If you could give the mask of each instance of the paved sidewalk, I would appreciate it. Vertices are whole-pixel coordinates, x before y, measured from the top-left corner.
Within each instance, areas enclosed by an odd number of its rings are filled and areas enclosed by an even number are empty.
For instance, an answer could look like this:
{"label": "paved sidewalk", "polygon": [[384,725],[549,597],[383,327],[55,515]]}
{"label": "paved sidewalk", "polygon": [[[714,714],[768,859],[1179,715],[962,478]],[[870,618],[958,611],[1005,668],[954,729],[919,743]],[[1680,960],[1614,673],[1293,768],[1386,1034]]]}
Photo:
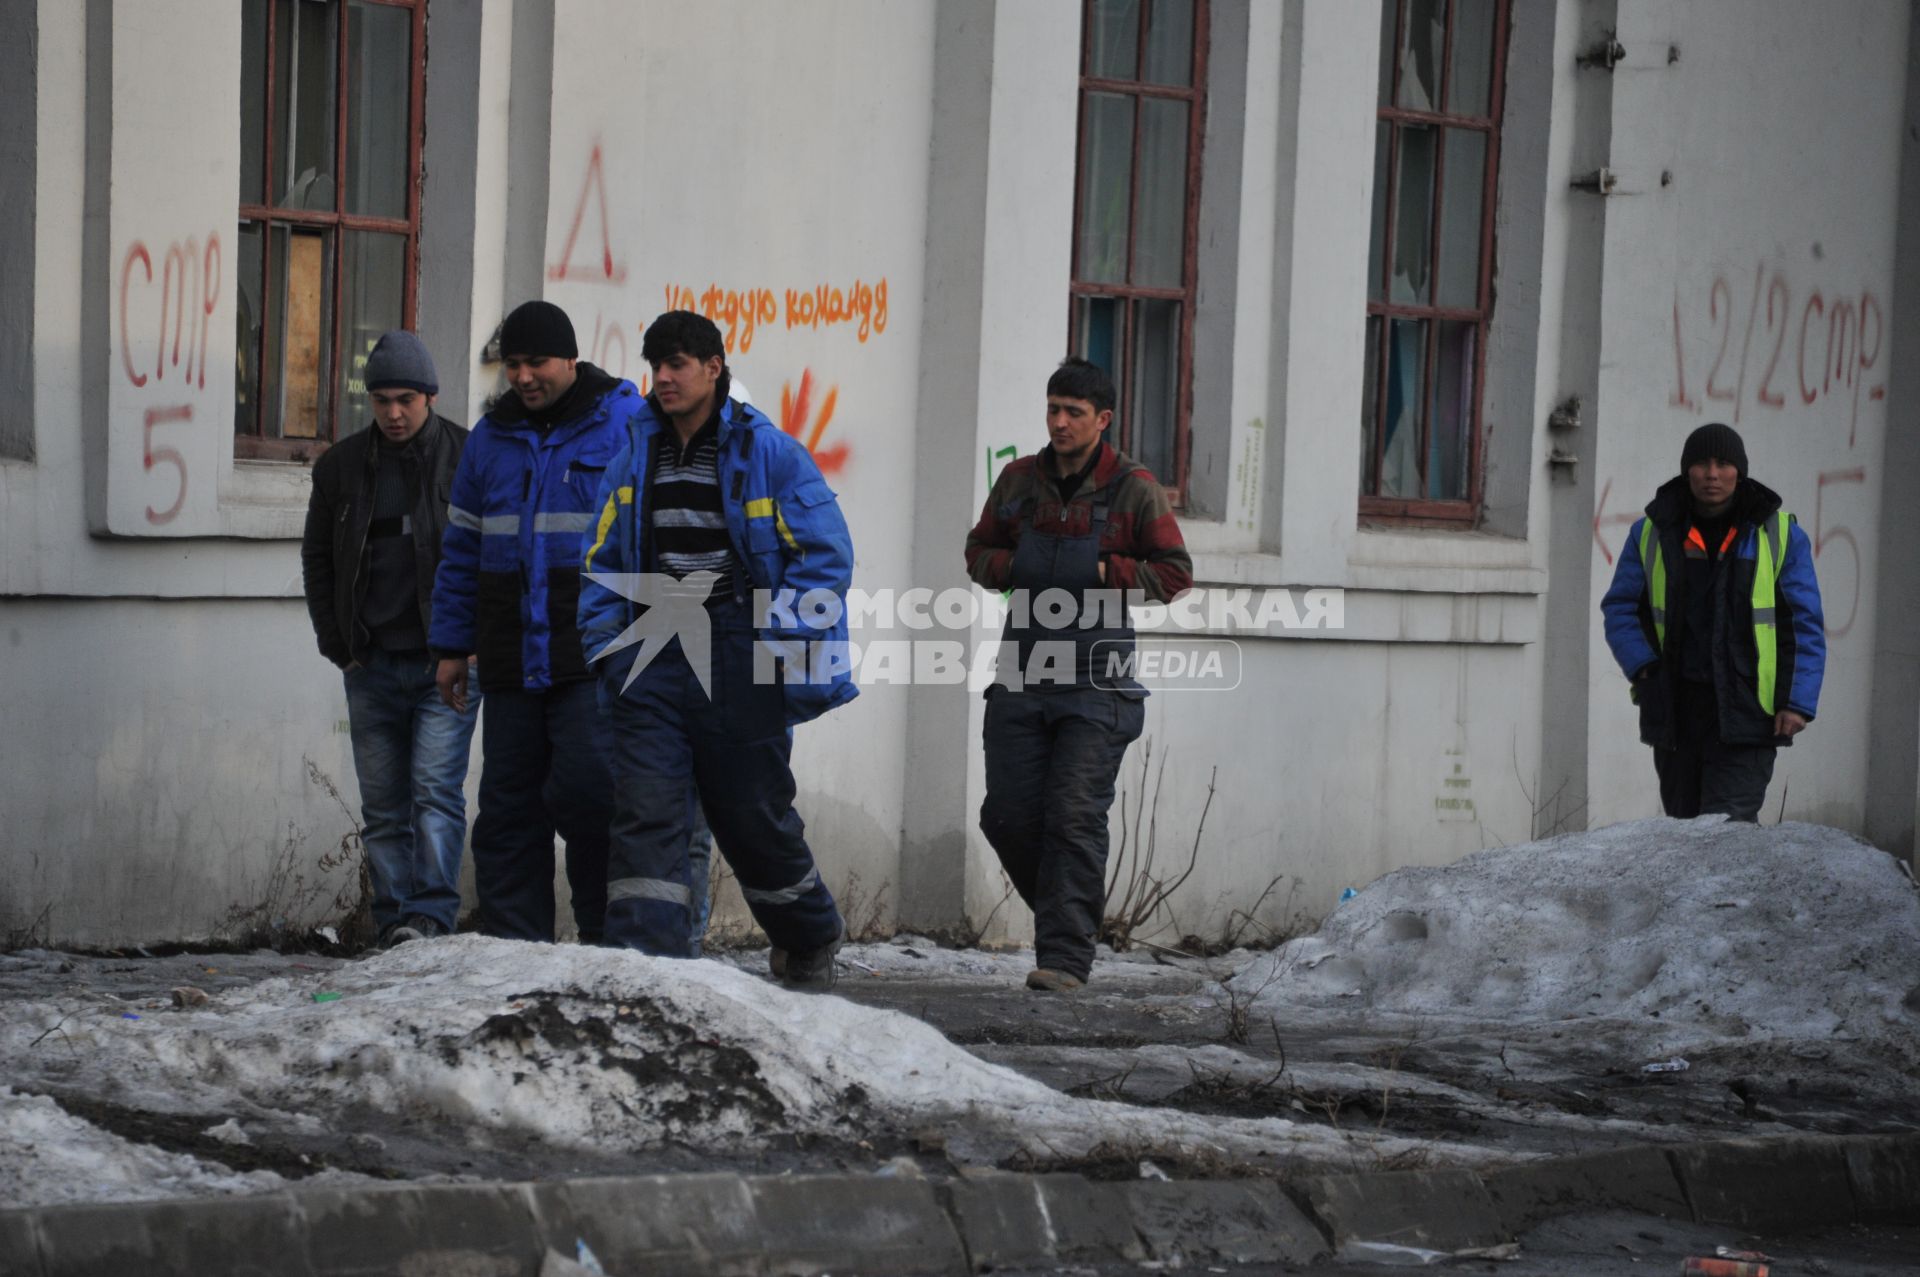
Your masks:
{"label": "paved sidewalk", "polygon": [[1298,1180],[1094,1181],[1075,1175],[1027,1175],[988,1171],[937,1181],[913,1174],[750,1177],[728,1174],[589,1179],[540,1183],[307,1189],[227,1199],[71,1206],[0,1212],[0,1277],[254,1273],[290,1277],[339,1277],[370,1273],[533,1275],[568,1271],[548,1254],[575,1256],[582,1241],[611,1275],[869,1274],[890,1277],[1074,1265],[1311,1265],[1331,1259],[1467,1251],[1497,1257],[1517,1237],[1561,1215],[1610,1209],[1687,1222],[1784,1231],[1815,1226],[1920,1223],[1920,1135],[1731,1140],[1674,1147],[1631,1147],[1491,1171],[1431,1170],[1308,1176]]}

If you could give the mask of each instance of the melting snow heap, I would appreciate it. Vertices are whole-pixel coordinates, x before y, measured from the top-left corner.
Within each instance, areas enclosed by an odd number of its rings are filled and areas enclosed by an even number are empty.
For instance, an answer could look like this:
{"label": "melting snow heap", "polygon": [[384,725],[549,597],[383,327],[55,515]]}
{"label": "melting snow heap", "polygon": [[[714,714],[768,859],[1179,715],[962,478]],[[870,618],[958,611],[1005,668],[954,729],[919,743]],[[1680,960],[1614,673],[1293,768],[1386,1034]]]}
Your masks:
{"label": "melting snow heap", "polygon": [[1540,1021],[1595,1016],[1657,1023],[1671,1042],[1693,1029],[1699,1039],[1831,1039],[1891,1047],[1901,1054],[1920,1058],[1920,892],[1895,858],[1841,831],[1798,823],[1758,826],[1709,817],[1691,821],[1653,819],[1473,854],[1445,867],[1403,869],[1384,876],[1337,909],[1316,934],[1289,944],[1234,978],[1239,988],[1261,988],[1262,1006],[1313,1004],[1453,1019]]}

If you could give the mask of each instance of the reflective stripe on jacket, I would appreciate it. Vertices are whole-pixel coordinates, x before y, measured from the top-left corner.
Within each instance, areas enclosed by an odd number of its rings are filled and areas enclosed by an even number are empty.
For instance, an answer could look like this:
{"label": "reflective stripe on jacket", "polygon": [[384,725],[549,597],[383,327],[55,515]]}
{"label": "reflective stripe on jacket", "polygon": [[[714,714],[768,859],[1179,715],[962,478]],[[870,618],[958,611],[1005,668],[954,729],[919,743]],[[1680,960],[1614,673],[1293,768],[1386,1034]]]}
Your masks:
{"label": "reflective stripe on jacket", "polygon": [[590,677],[576,624],[581,554],[595,522],[595,498],[607,467],[627,437],[627,426],[643,402],[634,384],[621,379],[575,419],[542,431],[525,419],[501,421],[491,414],[475,424],[454,483],[440,567],[436,577],[430,646],[441,656],[478,654],[480,683],[485,690],[537,690]]}

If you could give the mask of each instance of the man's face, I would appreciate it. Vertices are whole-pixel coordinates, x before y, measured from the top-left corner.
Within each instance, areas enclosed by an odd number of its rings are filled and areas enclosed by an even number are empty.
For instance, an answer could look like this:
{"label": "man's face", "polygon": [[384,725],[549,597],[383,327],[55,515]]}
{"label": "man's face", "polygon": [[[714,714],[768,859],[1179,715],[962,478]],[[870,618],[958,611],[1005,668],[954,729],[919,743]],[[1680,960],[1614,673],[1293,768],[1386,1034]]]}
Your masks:
{"label": "man's face", "polygon": [[1736,466],[1716,458],[1710,458],[1687,467],[1687,477],[1691,493],[1696,503],[1708,512],[1716,513],[1731,501],[1740,475]]}
{"label": "man's face", "polygon": [[1047,399],[1047,423],[1051,444],[1057,456],[1068,458],[1084,458],[1097,442],[1111,421],[1112,409],[1096,411],[1092,402],[1086,399],[1049,395]]}
{"label": "man's face", "polygon": [[663,410],[671,416],[681,416],[694,412],[714,392],[724,367],[724,360],[717,355],[701,361],[681,351],[651,365],[653,380],[652,390]]}
{"label": "man's face", "polygon": [[529,411],[536,411],[551,406],[570,389],[576,378],[577,359],[543,355],[509,355],[504,358],[505,373],[509,385]]}
{"label": "man's face", "polygon": [[409,441],[422,429],[430,417],[435,398],[413,389],[389,388],[370,392],[374,418],[385,438],[397,445]]}

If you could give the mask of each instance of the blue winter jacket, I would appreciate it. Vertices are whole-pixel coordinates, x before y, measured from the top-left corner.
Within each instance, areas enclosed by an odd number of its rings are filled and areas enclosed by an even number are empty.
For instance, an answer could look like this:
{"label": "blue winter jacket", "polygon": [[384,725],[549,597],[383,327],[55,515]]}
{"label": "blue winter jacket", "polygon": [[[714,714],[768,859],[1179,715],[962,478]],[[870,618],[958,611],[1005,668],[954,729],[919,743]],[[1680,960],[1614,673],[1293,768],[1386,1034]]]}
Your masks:
{"label": "blue winter jacket", "polygon": [[[1696,574],[1685,570],[1685,538],[1691,523],[1691,498],[1684,475],[1665,483],[1630,530],[1601,606],[1607,643],[1623,673],[1633,681],[1643,743],[1672,749],[1678,745],[1678,669],[1687,613],[1685,593]],[[1790,744],[1790,739],[1773,735],[1773,715],[1764,710],[1757,692],[1758,664],[1751,593],[1755,576],[1760,525],[1780,511],[1781,498],[1766,486],[1745,477],[1736,491],[1732,515],[1737,537],[1731,551],[1719,561],[1725,570],[1715,611],[1712,656],[1721,741],[1728,744]],[[1791,518],[1775,582],[1776,671],[1773,703],[1776,710],[1791,709],[1811,721],[1815,715],[1824,674],[1825,630],[1811,544],[1805,532]],[[1657,646],[1646,565],[1640,549],[1643,528],[1651,521],[1667,570],[1665,651]]]}
{"label": "blue winter jacket", "polygon": [[[808,721],[858,695],[849,667],[845,602],[854,564],[851,540],[836,499],[805,447],[752,407],[728,397],[720,412],[717,461],[724,516],[737,560],[745,566],[754,606],[758,638],[781,656],[788,723]],[[639,573],[654,570],[649,537],[648,482],[655,440],[670,426],[649,399],[628,418],[624,445],[609,465],[598,492],[599,514],[582,563],[587,573]],[[637,617],[635,603],[589,578],[583,580],[579,602],[579,630],[589,659],[599,653]],[[797,602],[811,591],[828,591],[839,603],[838,608],[803,608]]]}
{"label": "blue winter jacket", "polygon": [[628,437],[628,424],[643,408],[638,388],[585,362],[578,365],[576,385],[587,405],[574,418],[540,431],[511,392],[474,426],[453,481],[441,560],[435,580],[430,645],[443,658],[477,653],[482,689],[535,691],[591,677],[577,627],[581,556],[595,522],[596,498],[606,467]]}

